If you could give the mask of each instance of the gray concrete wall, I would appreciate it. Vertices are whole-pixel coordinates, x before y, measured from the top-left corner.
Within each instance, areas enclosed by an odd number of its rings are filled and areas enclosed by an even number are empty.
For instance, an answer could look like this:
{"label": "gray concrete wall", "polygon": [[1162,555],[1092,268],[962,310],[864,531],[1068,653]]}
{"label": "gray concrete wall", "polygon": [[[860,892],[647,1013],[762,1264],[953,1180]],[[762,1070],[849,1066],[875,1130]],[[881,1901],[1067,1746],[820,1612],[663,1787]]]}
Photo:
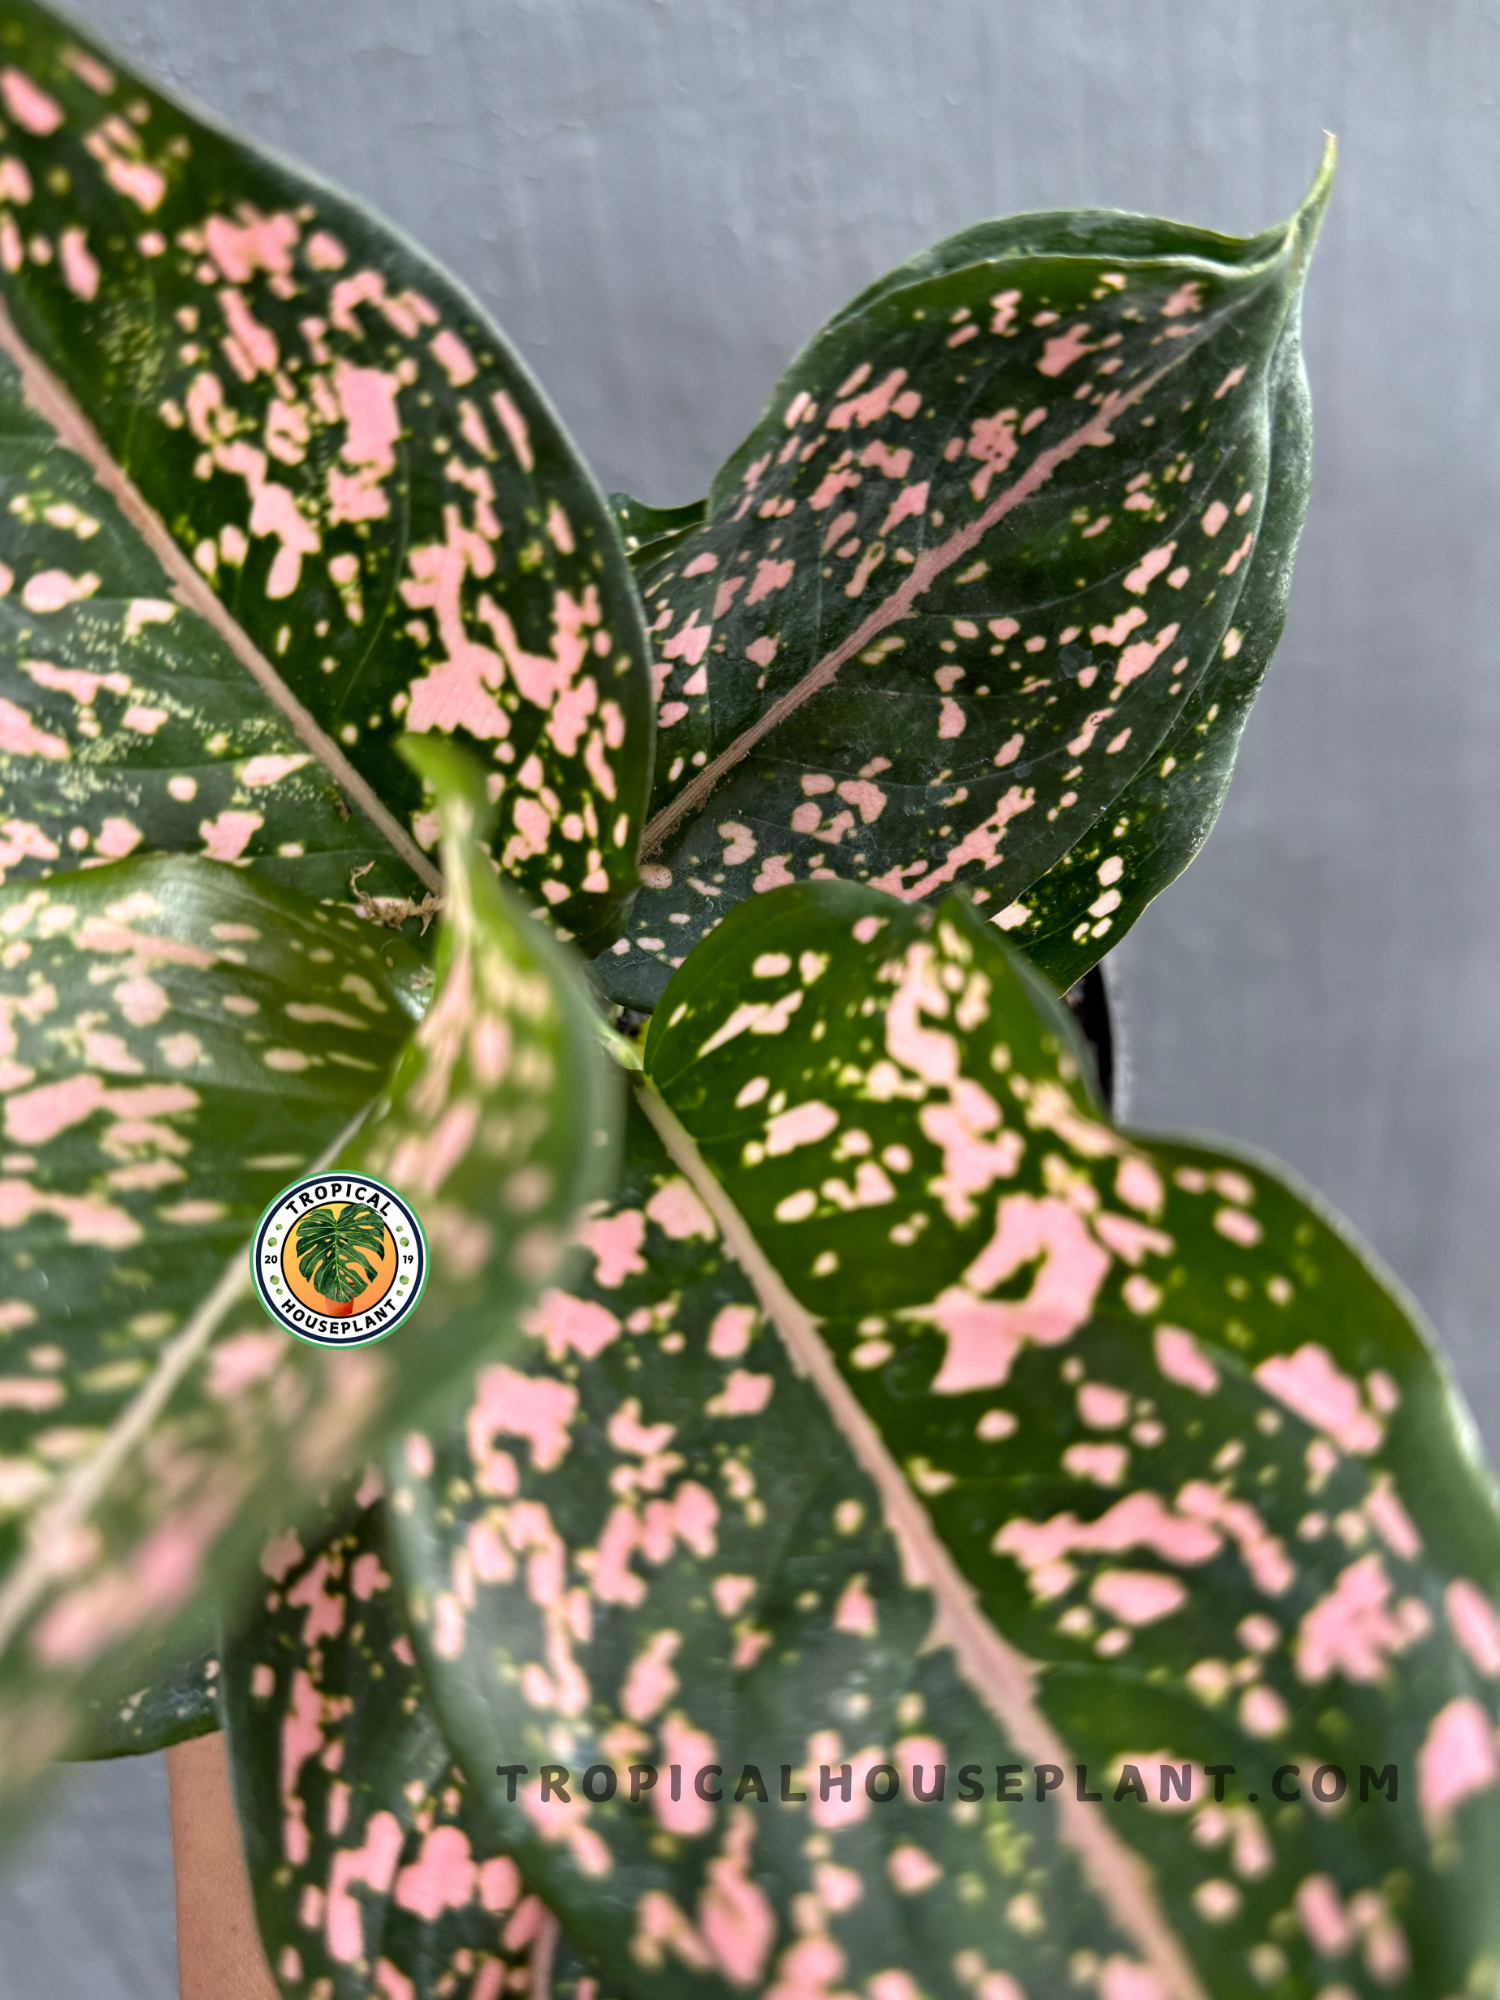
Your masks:
{"label": "gray concrete wall", "polygon": [[[1323,1188],[1379,1248],[1428,1307],[1496,1449],[1500,1447],[1500,1348],[1494,1340],[1500,1109],[1500,675],[1499,452],[1500,6],[1485,0],[956,0],[79,0],[80,11],[143,64],[377,204],[464,277],[523,347],[605,482],[666,502],[696,496],[794,346],[855,288],[926,241],[983,215],[1031,207],[1109,203],[1244,231],[1286,214],[1313,171],[1325,126],[1339,133],[1344,163],[1307,298],[1308,349],[1320,441],[1312,512],[1285,642],[1247,736],[1232,800],[1205,854],[1117,952],[1141,1124],[1212,1129],[1271,1149]],[[0,2000],[148,2000],[172,1990],[160,1772],[150,1764],[75,1778],[57,1835],[0,1886]],[[126,1935],[77,1920],[96,1896],[146,1899]]]}

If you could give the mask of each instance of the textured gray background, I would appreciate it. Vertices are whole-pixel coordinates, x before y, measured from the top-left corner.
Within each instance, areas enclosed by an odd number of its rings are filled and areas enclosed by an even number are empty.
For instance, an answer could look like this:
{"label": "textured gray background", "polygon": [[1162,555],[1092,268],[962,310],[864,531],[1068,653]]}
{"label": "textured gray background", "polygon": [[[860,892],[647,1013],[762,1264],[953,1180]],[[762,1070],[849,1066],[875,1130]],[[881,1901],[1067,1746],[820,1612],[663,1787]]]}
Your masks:
{"label": "textured gray background", "polygon": [[[1491,1337],[1500,1120],[1500,941],[1493,916],[1500,845],[1500,567],[1495,564],[1500,293],[1500,6],[1469,0],[965,0],[82,0],[81,11],[137,60],[379,206],[458,272],[517,339],[604,480],[662,502],[692,498],[744,428],[791,349],[858,286],[927,241],[988,213],[1109,202],[1241,232],[1283,216],[1312,176],[1325,126],[1341,137],[1343,168],[1312,277],[1306,323],[1319,438],[1314,498],[1286,640],[1248,732],[1230,804],[1205,854],[1117,952],[1140,1124],[1213,1129],[1271,1149],[1324,1189],[1410,1283],[1438,1326],[1493,1447],[1500,1449],[1500,1364]],[[11,2000],[152,2000],[173,1992],[170,1890],[160,1761],[73,1775],[61,1814],[0,1883],[0,1998]]]}

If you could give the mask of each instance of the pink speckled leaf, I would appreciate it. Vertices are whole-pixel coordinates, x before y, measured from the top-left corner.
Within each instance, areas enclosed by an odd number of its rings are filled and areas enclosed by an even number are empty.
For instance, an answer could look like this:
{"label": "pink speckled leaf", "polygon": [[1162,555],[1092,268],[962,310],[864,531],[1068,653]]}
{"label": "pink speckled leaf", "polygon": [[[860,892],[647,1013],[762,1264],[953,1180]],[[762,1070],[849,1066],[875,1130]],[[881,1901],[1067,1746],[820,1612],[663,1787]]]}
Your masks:
{"label": "pink speckled leaf", "polygon": [[0,554],[0,822],[0,881],[19,882],[153,852],[207,854],[318,900],[386,899],[385,907],[420,906],[431,890],[362,813],[350,811],[333,778],[210,624],[171,596],[171,578],[80,458],[59,449],[52,427],[26,403],[15,368],[0,351]]}
{"label": "pink speckled leaf", "polygon": [[566,935],[607,943],[631,894],[650,766],[650,702],[638,603],[612,519],[582,460],[520,360],[471,298],[409,243],[346,199],[191,114],[28,0],[0,8],[0,410],[6,423],[0,539],[0,868],[33,876],[78,853],[105,858],[154,847],[243,860],[312,894],[371,894],[415,901],[438,888],[435,821],[394,744],[401,731],[459,733],[483,753],[498,806],[495,850],[503,868]]}
{"label": "pink speckled leaf", "polygon": [[1309,484],[1310,424],[1298,335],[1301,289],[1331,179],[1331,155],[1290,223],[1245,241],[1107,211],[1029,216],[980,225],[927,251],[850,303],[792,361],[755,428],[715,478],[701,527],[665,533],[665,515],[643,515],[637,564],[653,646],[659,730],[651,817],[642,843],[643,888],[623,937],[598,962],[608,990],[631,1005],[652,1005],[687,952],[737,900],[801,879],[852,879],[919,901],[960,886],[1064,987],[1081,975],[1195,853],[1219,809],[1242,723],[1278,636]]}
{"label": "pink speckled leaf", "polygon": [[[1167,1993],[1396,1989],[1437,1999],[1478,1979],[1500,1936],[1484,1885],[1500,1819],[1500,1762],[1493,1749],[1500,1661],[1500,1517],[1469,1419],[1413,1306],[1338,1220],[1266,1160],[1116,1131],[1082,1085],[1066,1016],[961,896],[930,913],[851,885],[816,885],[741,908],[672,984],[653,1023],[645,1069],[691,1137],[678,1148],[856,1455],[877,1480],[909,1572],[929,1581],[956,1666],[1037,1762],[1037,1722],[1093,1772],[1108,1804],[1081,1812],[1148,1867],[1146,1901],[1118,1874],[1113,1887],[1175,1936],[1200,1985],[1137,1942]],[[1223,1801],[1169,1813],[1113,1804],[1122,1769],[1175,1758],[1236,1766]],[[1301,1799],[1272,1797],[1280,1766],[1300,1766]],[[1394,1804],[1360,1778],[1397,1768]]]}
{"label": "pink speckled leaf", "polygon": [[426,1699],[397,1605],[382,1507],[372,1503],[373,1478],[361,1491],[364,1509],[308,1551],[294,1533],[275,1536],[262,1553],[257,1601],[226,1646],[225,1711],[242,1831],[266,1956],[285,2000],[361,2000],[373,1991],[391,2000],[499,2000],[502,1993],[547,1994],[551,2000],[607,2000],[606,1990],[504,1851],[472,1787],[452,1760]]}
{"label": "pink speckled leaf", "polygon": [[[1211,831],[1226,795],[1245,722],[1282,631],[1309,482],[1311,431],[1308,392],[1297,338],[1282,342],[1268,383],[1269,471],[1261,537],[1236,607],[1235,620],[1244,640],[1231,674],[1217,676],[1198,688],[1152,759],[1083,836],[1006,911],[1009,936],[1060,992],[1072,986],[1183,870]],[[1111,926],[1096,936],[1101,921]]]}
{"label": "pink speckled leaf", "polygon": [[[1412,1308],[1343,1227],[1265,1160],[1116,1131],[1082,1083],[1071,1027],[1034,972],[957,896],[933,911],[846,884],[814,884],[741,906],[673,982],[652,1023],[638,1124],[617,1201],[584,1225],[592,1278],[553,1290],[479,1374],[455,1425],[417,1428],[397,1460],[393,1518],[419,1652],[451,1744],[531,1879],[636,1995],[823,1992],[1035,2000],[1080,1985],[1108,2000],[1249,2000],[1254,1993],[1448,1996],[1481,1983],[1500,1936],[1489,1880],[1500,1819],[1495,1690],[1500,1678],[1500,1521],[1469,1423]],[[819,1766],[851,1764],[851,1805],[819,1798]],[[1192,1767],[1190,1800],[1162,1809],[1159,1766]],[[573,1803],[540,1802],[541,1763],[570,1768]],[[885,1763],[902,1778],[898,1800],[881,1807],[859,1781]],[[658,1786],[629,1802],[629,1764],[660,1765]],[[722,1766],[724,1800],[699,1799],[693,1775]],[[999,1764],[1022,1767],[1014,1803],[996,1797]],[[513,1805],[494,1766],[530,1767]],[[1039,1805],[1033,1766],[1067,1778]],[[1397,1769],[1394,1800],[1361,1778]],[[807,1800],[781,1802],[780,1765]]]}
{"label": "pink speckled leaf", "polygon": [[[448,894],[431,1003],[412,1034],[424,974],[402,941],[236,871],[184,857],[162,857],[0,890],[0,1020],[5,1154],[0,1159],[0,1500],[0,1780],[14,1788],[78,1740],[79,1713],[137,1690],[133,1662],[148,1642],[180,1657],[200,1634],[214,1588],[229,1588],[259,1544],[259,1521],[296,1512],[464,1366],[548,1277],[579,1209],[610,1175],[615,1093],[593,1010],[556,944],[500,882],[477,838],[489,825],[482,777],[452,746],[423,738],[415,748],[444,819]],[[368,1169],[399,1185],[424,1219],[432,1259],[422,1303],[394,1339],[353,1351],[315,1349],[271,1328],[249,1300],[247,1238],[264,1206],[295,1174],[322,1163]]]}
{"label": "pink speckled leaf", "polygon": [[420,1009],[411,983],[419,968],[407,945],[236,871],[170,856],[0,889],[0,1074],[4,1153],[0,1158],[0,1494],[0,1722],[12,1781],[70,1740],[70,1679],[108,1700],[133,1692],[102,1673],[190,1595],[201,1552],[232,1516],[272,1418],[261,1392],[288,1342],[236,1315],[210,1348],[193,1331],[256,1218],[280,1186],[327,1151],[372,1100]]}
{"label": "pink speckled leaf", "polygon": [[[622,1186],[584,1227],[592,1274],[545,1295],[524,1331],[482,1368],[458,1423],[409,1436],[395,1456],[393,1525],[416,1643],[444,1728],[526,1874],[631,1995],[892,1992],[869,1982],[909,1968],[927,1993],[956,1994],[947,1966],[1005,1967],[1035,1996],[1054,1991],[1074,1950],[1129,1969],[1132,1941],[1089,1897],[1076,1856],[1056,1837],[1055,1814],[1024,1830],[1005,1809],[955,1803],[959,1765],[988,1770],[1020,1753],[941,1652],[924,1651],[932,1601],[907,1583],[876,1492],[781,1345],[752,1285],[638,1106],[631,1113]],[[848,1813],[779,1804],[783,1781],[818,1798],[818,1765],[851,1759],[860,1774],[886,1758],[902,1767],[948,1763],[948,1803],[875,1811],[857,1789]],[[995,1898],[1009,1904],[1024,1888],[1040,1918],[996,1948]],[[619,1773],[616,1800],[591,1806],[579,1796],[585,1770],[599,1762]],[[543,1762],[570,1769],[570,1807],[538,1803]],[[725,1804],[696,1795],[695,1767],[723,1767]],[[629,1806],[631,1764],[659,1764],[659,1782]],[[768,1799],[731,1796],[746,1764],[755,1766]],[[496,1764],[529,1766],[513,1803]],[[797,1983],[816,1962],[829,1974],[827,1989]],[[922,1894],[891,1892],[920,1877]],[[674,1799],[670,1764],[686,1774]]]}

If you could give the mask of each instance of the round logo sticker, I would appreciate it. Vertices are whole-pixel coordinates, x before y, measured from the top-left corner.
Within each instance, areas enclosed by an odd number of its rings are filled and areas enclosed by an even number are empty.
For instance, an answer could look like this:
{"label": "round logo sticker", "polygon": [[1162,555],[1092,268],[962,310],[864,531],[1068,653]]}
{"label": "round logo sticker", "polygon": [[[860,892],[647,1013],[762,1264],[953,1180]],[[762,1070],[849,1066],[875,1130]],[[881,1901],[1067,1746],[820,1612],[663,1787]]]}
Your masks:
{"label": "round logo sticker", "polygon": [[311,1175],[290,1184],[265,1210],[252,1241],[251,1264],[254,1287],[267,1312],[289,1333],[305,1341],[334,1348],[364,1345],[385,1337],[407,1318],[419,1300],[427,1277],[428,1255],[424,1233],[415,1211],[395,1190],[368,1176]]}

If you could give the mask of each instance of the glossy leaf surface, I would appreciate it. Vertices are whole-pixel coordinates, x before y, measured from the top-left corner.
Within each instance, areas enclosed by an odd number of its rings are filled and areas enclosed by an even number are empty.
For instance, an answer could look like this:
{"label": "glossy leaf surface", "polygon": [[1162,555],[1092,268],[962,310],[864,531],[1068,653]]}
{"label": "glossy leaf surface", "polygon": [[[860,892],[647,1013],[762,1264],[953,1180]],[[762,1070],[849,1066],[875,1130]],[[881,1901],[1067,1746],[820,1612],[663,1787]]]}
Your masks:
{"label": "glossy leaf surface", "polygon": [[[795,1293],[835,1414],[880,1457],[888,1507],[912,1509],[908,1558],[952,1566],[937,1600],[964,1662],[963,1604],[977,1610],[966,1670],[1006,1700],[988,1633],[1040,1670],[1036,1706],[1080,1760],[1113,1776],[1157,1745],[1238,1767],[1226,1810],[1117,1816],[1117,1833],[1151,1865],[1157,1904],[1209,1992],[1316,1991],[1334,1967],[1357,1988],[1443,1995],[1480,1976],[1496,1948],[1485,1883],[1500,1805],[1493,1686],[1500,1669],[1500,1520],[1470,1422],[1408,1306],[1341,1228],[1263,1161],[1117,1134],[1078,1089],[1060,1015],[959,899],[930,916],[845,887],[797,892],[739,914],[674,986],[653,1030],[646,1061],[763,1253]],[[1313,1805],[1306,1784],[1320,1766],[1399,1768],[1400,1803]],[[1301,1766],[1302,1800],[1274,1804],[1269,1781],[1281,1763]]]}
{"label": "glossy leaf surface", "polygon": [[[1108,2000],[1137,1995],[1453,1994],[1486,1977],[1496,1946],[1488,1876],[1500,1802],[1495,1740],[1500,1526],[1470,1425],[1409,1309],[1343,1230],[1263,1161],[1117,1133],[1079,1084],[1071,1027],[1032,973],[959,898],[933,912],[848,885],[815,885],[742,907],[695,957],[657,1011],[645,1057],[671,1159],[638,1138],[617,1208],[587,1226],[595,1282],[547,1294],[511,1353],[480,1377],[459,1425],[412,1443],[395,1520],[434,1696],[458,1755],[478,1783],[502,1760],[532,1766],[530,1798],[488,1793],[524,1868],[595,1950],[625,1950],[637,1993],[793,1989],[817,1969],[828,1992],[867,1990],[882,1972],[954,1997],[1003,1972],[1031,1996],[1080,1977]],[[540,1806],[541,1758],[570,1766],[680,1763],[683,1795]],[[900,1802],[822,1811],[817,1765],[902,1773]],[[911,1771],[974,1762],[986,1787],[974,1810],[913,1800]],[[1194,1766],[1191,1801],[1162,1810],[1160,1764]],[[689,1804],[692,1769],[724,1766],[724,1803]],[[779,1803],[776,1764],[810,1775],[806,1805]],[[1023,1766],[1025,1798],[997,1800],[995,1764]],[[731,1794],[741,1764],[757,1764],[772,1795]],[[1045,1805],[1031,1795],[1034,1764],[1067,1774]],[[1395,1802],[1360,1777],[1398,1770]],[[1282,1766],[1300,1797],[1272,1796]]]}
{"label": "glossy leaf surface", "polygon": [[186,1658],[177,1647],[148,1649],[135,1665],[139,1683],[120,1696],[86,1698],[81,1734],[70,1747],[69,1757],[82,1761],[156,1753],[176,1743],[218,1731],[223,1725],[220,1701],[222,1668],[216,1645],[202,1645]]}
{"label": "glossy leaf surface", "polygon": [[[792,362],[755,429],[714,480],[704,526],[638,559],[657,675],[659,744],[642,891],[625,938],[599,964],[611,992],[634,1005],[654,1003],[670,969],[734,902],[797,879],[851,878],[917,901],[961,885],[1023,944],[1062,932],[1061,983],[1068,984],[1117,940],[1128,918],[1190,859],[1212,821],[1240,723],[1274,644],[1307,494],[1308,424],[1297,331],[1300,293],[1332,169],[1287,226],[1243,241],[1131,216],[1098,212],[1028,216],[982,225],[935,247],[853,301]],[[1085,898],[1068,879],[1037,887],[1071,850],[1095,840]]]}
{"label": "glossy leaf surface", "polygon": [[[623,1186],[585,1229],[593,1280],[544,1294],[520,1351],[483,1369],[461,1424],[405,1442],[394,1515],[419,1642],[445,1725],[527,1871],[633,1994],[907,1991],[879,1981],[919,1967],[923,1992],[950,1992],[945,1967],[1007,1968],[1038,1995],[1065,1979],[1069,1952],[1091,1949],[1115,1993],[1136,1962],[1130,1937],[1089,1903],[1080,1868],[1050,1819],[955,1800],[959,1764],[981,1773],[1019,1754],[941,1652],[925,1651],[933,1600],[905,1580],[879,1497],[784,1350],[748,1280],[641,1109],[633,1108]],[[872,1810],[861,1783],[885,1759],[903,1773],[907,1792],[891,1810]],[[601,1809],[578,1796],[584,1770],[597,1761],[619,1772],[619,1800]],[[572,1771],[572,1807],[539,1806],[537,1770],[556,1759]],[[853,1764],[852,1809],[818,1800],[820,1765]],[[932,1791],[938,1763],[948,1766],[947,1804],[915,1804],[911,1768]],[[529,1764],[517,1805],[489,1772],[497,1761]],[[697,1796],[694,1769],[722,1765],[725,1805]],[[624,1803],[636,1761],[661,1766],[638,1807]],[[995,1900],[1025,1918],[996,1949]],[[733,1794],[748,1765],[769,1797]],[[779,1804],[783,1783],[813,1802]]]}
{"label": "glossy leaf surface", "polygon": [[[1118,1980],[1134,1961],[1129,1938],[1088,1904],[1076,1859],[1057,1839],[1056,1818],[955,1802],[959,1764],[988,1770],[1018,1754],[942,1653],[922,1651],[933,1617],[928,1593],[908,1587],[875,1490],[794,1368],[750,1284],[639,1106],[629,1118],[626,1169],[614,1202],[585,1225],[592,1277],[545,1293],[521,1340],[482,1369],[459,1423],[410,1435],[396,1464],[395,1530],[419,1647],[446,1730],[527,1874],[632,1994],[885,1991],[869,1982],[920,1967],[921,1991],[947,1993],[950,1962],[1009,1968],[1036,1995],[1065,1979],[1068,1951],[1089,1947]],[[907,1796],[878,1812],[861,1793],[866,1772],[888,1758],[907,1774]],[[850,1808],[819,1805],[818,1766],[849,1759],[856,1774]],[[597,1762],[618,1772],[618,1797],[602,1807],[580,1797],[581,1778]],[[909,1797],[912,1765],[932,1789],[935,1763],[949,1764],[947,1804],[916,1805]],[[571,1771],[570,1806],[539,1804],[541,1763]],[[994,1909],[1021,1899],[1028,1920],[996,1950]],[[720,1764],[726,1804],[697,1796],[694,1769]],[[630,1765],[658,1764],[659,1782],[628,1805]],[[732,1798],[745,1765],[754,1766],[769,1799]],[[783,1763],[812,1804],[780,1804]],[[528,1765],[514,1804],[495,1764]],[[669,1765],[685,1772],[674,1798]]]}
{"label": "glossy leaf surface", "polygon": [[[268,1506],[282,1519],[482,1346],[493,1318],[524,1303],[549,1272],[578,1207],[608,1173],[613,1097],[588,1002],[568,985],[557,947],[502,889],[474,836],[486,811],[481,784],[431,741],[420,746],[450,822],[447,914],[439,940],[436,994],[414,1036],[397,973],[408,948],[350,917],[305,904],[242,873],[183,858],[151,860],[2,891],[7,1032],[6,1173],[0,1193],[5,1259],[0,1323],[7,1352],[1,1434],[6,1575],[0,1585],[0,1730],[13,1783],[72,1739],[76,1696],[125,1694],[131,1654],[147,1636],[184,1647],[210,1583],[229,1589]],[[374,1348],[322,1354],[271,1328],[248,1300],[247,1236],[268,1199],[321,1157],[393,1179],[422,1214],[433,1256],[426,1293],[399,1336]]]}
{"label": "glossy leaf surface", "polygon": [[1243,642],[1232,672],[1210,677],[1193,695],[1150,763],[1083,837],[1008,911],[1007,934],[1060,992],[1065,990],[1100,957],[1094,905],[1117,891],[1122,902],[1103,914],[1112,926],[1102,937],[1106,948],[1187,865],[1212,830],[1233,773],[1240,736],[1281,633],[1310,479],[1311,415],[1296,325],[1282,337],[1268,381],[1269,477],[1260,542],[1234,614]]}
{"label": "glossy leaf surface", "polygon": [[706,500],[671,508],[657,508],[623,493],[614,493],[609,496],[610,509],[633,569],[638,572],[656,559],[704,520],[707,506]]}
{"label": "glossy leaf surface", "polygon": [[545,1993],[560,2000],[605,2000],[601,1987],[579,1985],[589,1972],[539,1899],[527,1891],[446,1746],[428,1705],[395,1600],[382,1508],[370,1500],[371,1479],[362,1511],[310,1554],[291,1532],[276,1537],[262,1553],[257,1605],[226,1651],[226,1701],[230,1750],[249,1870],[268,1961],[287,2000],[360,2000],[372,1991],[406,2000],[498,2000],[503,1992]]}
{"label": "glossy leaf surface", "polygon": [[[178,1341],[241,1252],[248,1229],[279,1187],[327,1153],[380,1089],[419,1008],[408,982],[417,969],[409,948],[340,913],[328,913],[234,870],[184,858],[157,858],[0,890],[4,1048],[3,1304],[3,1547],[6,1572],[34,1570],[46,1519],[109,1463],[155,1385],[178,1375]],[[68,1532],[78,1548],[72,1565],[59,1545],[48,1552],[59,1573],[34,1580],[26,1612],[6,1616],[8,1651],[40,1613],[24,1649],[63,1678],[120,1636],[163,1615],[142,1580],[138,1605],[68,1575],[107,1569],[106,1549],[123,1563],[171,1544],[165,1495],[145,1472],[146,1438],[138,1437]],[[207,1384],[235,1366],[197,1368],[198,1417],[213,1431],[221,1409]],[[244,1465],[233,1465],[218,1488],[216,1533],[243,1489]],[[156,1444],[164,1475],[183,1445]],[[174,1596],[174,1566],[159,1556],[165,1596]],[[245,1356],[285,1337],[259,1333]]]}
{"label": "glossy leaf surface", "polygon": [[350,811],[335,782],[208,622],[173,599],[171,578],[79,457],[59,449],[53,428],[27,404],[13,363],[0,352],[0,582],[0,856],[0,878],[15,882],[154,851],[198,853],[240,863],[313,899],[350,900],[352,879],[368,894],[420,902],[425,887],[362,813]]}
{"label": "glossy leaf surface", "polygon": [[[650,724],[638,606],[606,505],[519,358],[456,285],[394,232],[336,194],[193,116],[25,0],[0,8],[0,279],[9,401],[19,379],[30,413],[6,446],[0,612],[1,738],[8,865],[33,874],[86,839],[105,857],[140,842],[280,863],[339,843],[329,813],[362,814],[357,843],[394,855],[431,891],[436,823],[394,747],[400,732],[464,732],[486,757],[500,805],[496,850],[506,871],[571,934],[607,939],[630,892],[649,763]],[[397,872],[371,889],[404,896],[410,883]],[[50,800],[58,787],[74,810],[69,826]],[[171,787],[196,777],[202,799]]]}

